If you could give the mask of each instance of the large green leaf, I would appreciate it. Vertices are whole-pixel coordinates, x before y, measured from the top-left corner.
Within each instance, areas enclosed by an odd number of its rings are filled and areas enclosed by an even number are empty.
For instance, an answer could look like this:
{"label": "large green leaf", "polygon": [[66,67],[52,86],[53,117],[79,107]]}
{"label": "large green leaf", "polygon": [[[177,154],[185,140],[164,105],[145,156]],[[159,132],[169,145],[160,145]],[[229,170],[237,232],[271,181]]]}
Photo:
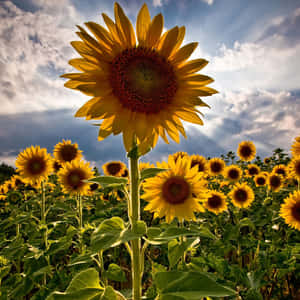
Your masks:
{"label": "large green leaf", "polygon": [[223,286],[219,284],[209,277],[209,274],[205,273],[197,272],[188,272],[171,271],[167,272],[159,272],[155,274],[155,283],[158,289],[159,294],[161,300],[171,299],[171,297],[180,297],[177,299],[195,300],[199,300],[203,297],[218,297],[231,296],[236,294],[236,292],[230,288]]}
{"label": "large green leaf", "polygon": [[101,185],[103,187],[108,187],[111,185],[116,185],[123,184],[125,185],[128,181],[128,179],[127,178],[111,176],[98,176],[100,177],[95,177],[88,180],[86,181],[90,182],[97,183]]}

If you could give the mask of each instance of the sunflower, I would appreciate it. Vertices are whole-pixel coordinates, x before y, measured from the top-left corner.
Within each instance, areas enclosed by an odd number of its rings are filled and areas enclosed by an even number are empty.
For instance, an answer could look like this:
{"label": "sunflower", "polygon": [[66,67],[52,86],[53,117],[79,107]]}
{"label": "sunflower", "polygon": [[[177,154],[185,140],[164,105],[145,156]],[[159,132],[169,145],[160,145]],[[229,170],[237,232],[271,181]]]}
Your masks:
{"label": "sunflower", "polygon": [[9,179],[10,180],[5,181],[4,185],[5,185],[7,192],[9,192],[13,190],[14,190],[15,186],[15,184],[13,180]]}
{"label": "sunflower", "polygon": [[130,150],[136,137],[142,151],[155,146],[160,135],[168,143],[166,132],[174,141],[179,142],[179,133],[186,137],[181,120],[203,125],[202,121],[198,115],[199,111],[195,106],[209,106],[198,97],[210,96],[218,92],[206,85],[214,81],[210,77],[196,73],[208,64],[207,60],[203,59],[187,60],[197,47],[197,43],[191,43],[181,47],[185,32],[185,27],[175,27],[162,34],[163,28],[163,17],[160,13],[152,19],[145,3],[139,12],[136,24],[137,44],[133,26],[117,2],[114,7],[115,22],[105,14],[101,14],[108,29],[96,23],[90,22],[84,23],[94,36],[93,38],[84,28],[79,26],[78,36],[83,40],[70,43],[82,57],[73,59],[68,63],[81,72],[61,75],[71,80],[65,83],[66,87],[78,90],[92,98],[77,111],[75,117],[84,117],[88,120],[93,119],[103,119],[100,129],[98,139],[102,140],[111,134],[118,134],[123,133],[123,139],[126,150]]}
{"label": "sunflower", "polygon": [[47,180],[48,176],[52,173],[52,160],[51,155],[47,153],[47,148],[40,148],[40,146],[32,146],[27,148],[17,156],[16,163],[17,170],[23,180],[27,183],[39,183],[44,180]]}
{"label": "sunflower", "polygon": [[208,166],[207,161],[205,157],[200,155],[192,155],[190,156],[191,162],[191,168],[195,167],[196,165],[198,168],[198,172],[206,173],[208,170]]}
{"label": "sunflower", "polygon": [[249,164],[247,167],[247,168],[246,172],[248,176],[254,176],[259,174],[260,172],[260,167],[254,164]]}
{"label": "sunflower", "polygon": [[264,162],[265,164],[269,164],[271,161],[272,160],[268,157],[266,157],[265,159],[264,157]]}
{"label": "sunflower", "polygon": [[0,187],[0,194],[5,195],[8,191],[7,190],[7,186],[6,188],[5,184],[2,184]]}
{"label": "sunflower", "polygon": [[13,185],[17,188],[18,188],[25,185],[24,181],[22,180],[21,176],[17,175],[13,175],[10,180],[12,181]]}
{"label": "sunflower", "polygon": [[285,198],[284,202],[281,206],[280,211],[280,216],[284,218],[286,223],[293,228],[300,230],[300,192],[298,191],[293,191],[295,192],[288,194],[290,195],[286,198]]}
{"label": "sunflower", "polygon": [[235,182],[240,180],[242,175],[242,170],[236,165],[231,165],[227,167],[226,166],[224,174],[225,178],[232,182]]}
{"label": "sunflower", "polygon": [[[127,168],[125,164],[123,162],[119,161],[113,161],[105,163],[102,167],[103,171],[105,175],[110,176],[123,177],[123,176],[126,172]],[[128,176],[128,172],[127,170],[127,174]]]}
{"label": "sunflower", "polygon": [[233,204],[238,207],[241,208],[245,208],[249,206],[253,201],[255,196],[253,190],[247,184],[243,183],[241,184],[237,184],[232,190],[229,194]]}
{"label": "sunflower", "polygon": [[73,160],[70,162],[65,163],[61,169],[58,173],[58,179],[62,186],[63,192],[73,194],[79,194],[84,195],[88,194],[90,187],[90,183],[84,181],[91,178],[94,174],[88,162],[86,162],[79,160]]}
{"label": "sunflower", "polygon": [[267,181],[267,176],[266,176],[262,174],[257,174],[259,175],[255,175],[254,180],[256,186],[258,187],[266,185]]}
{"label": "sunflower", "polygon": [[297,137],[296,137],[294,142],[291,147],[292,156],[294,157],[299,156],[300,156],[300,136],[299,136]]}
{"label": "sunflower", "polygon": [[82,157],[81,150],[79,150],[78,145],[77,143],[72,144],[71,140],[64,140],[63,138],[63,141],[55,145],[53,153],[55,158],[58,162],[59,163],[64,164],[62,163],[70,162],[76,159],[80,159]]}
{"label": "sunflower", "polygon": [[180,158],[187,157],[188,157],[188,153],[186,152],[180,151],[175,153],[174,153],[171,155],[175,161],[175,163],[180,156]]}
{"label": "sunflower", "polygon": [[216,214],[222,213],[223,211],[227,209],[226,196],[222,193],[215,190],[211,190],[210,192],[209,190],[209,195],[207,199],[204,203],[204,207],[208,210]]}
{"label": "sunflower", "polygon": [[278,174],[285,178],[286,176],[287,178],[287,169],[285,165],[281,164],[279,165],[277,165],[273,168],[272,173]]}
{"label": "sunflower", "polygon": [[244,141],[240,143],[237,150],[237,154],[243,162],[244,161],[250,161],[254,159],[256,154],[256,149],[254,143],[250,141]]}
{"label": "sunflower", "polygon": [[205,187],[205,182],[202,178],[202,175],[198,172],[196,168],[190,168],[190,161],[186,158],[178,158],[176,162],[173,160],[171,169],[160,173],[154,177],[146,179],[143,185],[144,194],[142,196],[143,199],[149,202],[144,209],[155,213],[154,216],[159,218],[166,217],[166,222],[170,223],[176,216],[179,221],[195,219],[194,212],[200,212],[205,210],[199,202],[205,200],[207,191]]}
{"label": "sunflower", "polygon": [[224,161],[222,159],[218,158],[213,158],[208,161],[208,171],[211,176],[223,175],[226,165]]}
{"label": "sunflower", "polygon": [[279,191],[280,189],[283,185],[283,177],[281,175],[274,173],[270,173],[268,179],[268,185],[269,189],[270,189],[275,192]]}
{"label": "sunflower", "polygon": [[295,178],[299,180],[300,180],[300,156],[297,156],[293,158],[292,159],[288,166],[289,172],[291,177]]}

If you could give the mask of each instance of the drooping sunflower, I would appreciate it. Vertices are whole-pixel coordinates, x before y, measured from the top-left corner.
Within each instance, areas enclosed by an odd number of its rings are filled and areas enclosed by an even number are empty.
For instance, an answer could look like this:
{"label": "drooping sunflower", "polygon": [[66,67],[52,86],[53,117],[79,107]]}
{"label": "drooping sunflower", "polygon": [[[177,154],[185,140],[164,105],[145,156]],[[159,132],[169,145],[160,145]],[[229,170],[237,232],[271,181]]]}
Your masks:
{"label": "drooping sunflower", "polygon": [[226,165],[224,161],[222,159],[218,158],[213,158],[208,161],[208,171],[211,176],[223,175]]}
{"label": "drooping sunflower", "polygon": [[269,178],[263,174],[257,174],[259,175],[255,175],[254,180],[255,184],[257,187],[264,186],[265,186],[267,182],[267,178]]}
{"label": "drooping sunflower", "polygon": [[236,206],[240,208],[245,208],[249,206],[253,201],[255,197],[253,190],[252,191],[251,187],[244,183],[240,184],[237,184],[232,190],[229,194],[230,197],[233,204]]}
{"label": "drooping sunflower", "polygon": [[300,136],[299,136],[297,137],[296,137],[294,142],[291,147],[292,156],[294,157],[299,156],[300,156]]}
{"label": "drooping sunflower", "polygon": [[53,153],[54,156],[57,161],[62,164],[68,162],[70,162],[76,159],[80,159],[82,157],[81,150],[79,150],[78,145],[77,143],[72,143],[71,140],[66,140],[62,139],[64,140],[55,145]]}
{"label": "drooping sunflower", "polygon": [[290,176],[298,180],[300,180],[300,156],[295,156],[297,157],[293,157],[288,166]]}
{"label": "drooping sunflower", "polygon": [[286,223],[293,228],[300,230],[300,192],[298,191],[294,191],[294,192],[289,194],[289,196],[283,201],[285,202],[281,205],[280,212],[280,216],[284,218]]}
{"label": "drooping sunflower", "polygon": [[146,179],[143,185],[144,194],[141,197],[148,202],[149,202],[144,209],[155,213],[154,216],[159,218],[166,217],[166,222],[170,223],[176,216],[179,221],[195,219],[194,212],[200,212],[205,210],[199,202],[205,200],[207,196],[207,190],[205,187],[205,180],[202,179],[202,175],[194,168],[190,169],[190,161],[186,158],[178,158],[177,161],[173,164],[171,169],[160,173],[154,177]]}
{"label": "drooping sunflower", "polygon": [[207,161],[205,157],[200,155],[192,155],[190,156],[191,162],[191,168],[195,167],[196,165],[198,168],[198,172],[206,173],[208,170],[208,166]]}
{"label": "drooping sunflower", "polygon": [[51,155],[47,153],[47,148],[40,148],[40,146],[32,146],[27,148],[17,156],[16,163],[17,171],[20,175],[23,180],[27,183],[39,183],[42,181],[47,180],[48,176],[52,173],[52,159]]}
{"label": "drooping sunflower", "polygon": [[247,167],[247,168],[246,172],[248,176],[254,176],[259,174],[260,172],[260,167],[255,164],[249,164]]}
{"label": "drooping sunflower", "polygon": [[269,174],[268,181],[267,181],[269,189],[270,189],[275,192],[279,191],[283,185],[284,181],[283,177],[280,175],[272,172],[272,173]]}
{"label": "drooping sunflower", "polygon": [[278,174],[282,176],[284,178],[288,177],[287,176],[287,172],[288,174],[286,166],[282,164],[278,165],[277,165],[273,168],[272,173]]}
{"label": "drooping sunflower", "polygon": [[79,160],[73,160],[70,162],[66,162],[63,166],[58,173],[58,179],[62,186],[63,192],[72,194],[76,194],[87,195],[89,191],[90,187],[90,183],[84,181],[93,177],[93,172],[88,162],[86,162]]}
{"label": "drooping sunflower", "polygon": [[191,43],[181,47],[185,32],[185,27],[175,27],[167,31],[162,36],[163,26],[163,17],[160,13],[151,20],[150,14],[146,4],[144,4],[138,14],[136,25],[137,42],[132,24],[118,3],[114,5],[115,22],[103,13],[103,18],[108,30],[96,23],[90,22],[84,23],[94,36],[90,35],[84,28],[79,26],[78,36],[83,40],[70,43],[83,58],[72,59],[69,63],[82,73],[65,74],[61,76],[69,79],[65,86],[82,92],[92,98],[77,111],[75,117],[84,117],[88,120],[95,119],[103,119],[100,129],[98,139],[102,140],[111,134],[118,134],[123,133],[123,139],[126,150],[131,150],[135,136],[142,152],[155,146],[160,135],[168,143],[166,132],[174,141],[179,142],[179,132],[185,137],[185,132],[181,120],[202,125],[203,123],[198,114],[197,106],[209,106],[199,98],[216,94],[216,90],[206,86],[214,80],[210,77],[196,73],[209,63],[204,59],[197,59],[188,61],[188,59],[197,46],[197,43]]}
{"label": "drooping sunflower", "polygon": [[226,196],[221,192],[219,192],[215,190],[210,190],[207,199],[204,203],[204,207],[208,210],[216,214],[217,214],[221,213],[227,209]]}
{"label": "drooping sunflower", "polygon": [[232,182],[236,182],[240,180],[242,175],[242,171],[239,166],[235,165],[229,165],[231,166],[227,166],[225,169],[224,175],[226,179]]}
{"label": "drooping sunflower", "polygon": [[[123,162],[119,161],[112,161],[105,163],[102,167],[103,171],[105,175],[110,176],[123,177],[124,174],[127,169],[126,165]],[[127,173],[128,175],[128,172]]]}
{"label": "drooping sunflower", "polygon": [[254,143],[250,141],[244,141],[240,143],[237,150],[237,155],[239,156],[242,161],[250,161],[254,159],[256,154],[256,149]]}

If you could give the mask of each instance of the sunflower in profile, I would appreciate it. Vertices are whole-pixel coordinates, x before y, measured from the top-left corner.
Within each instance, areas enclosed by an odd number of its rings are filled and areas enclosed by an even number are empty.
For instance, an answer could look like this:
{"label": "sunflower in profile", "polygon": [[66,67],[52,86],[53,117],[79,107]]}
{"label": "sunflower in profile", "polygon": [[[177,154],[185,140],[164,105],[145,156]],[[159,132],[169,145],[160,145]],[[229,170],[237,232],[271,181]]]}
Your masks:
{"label": "sunflower in profile", "polygon": [[[126,174],[127,167],[123,162],[119,161],[112,161],[104,164],[102,167],[104,174],[105,175],[109,176],[124,177],[122,176]],[[127,170],[127,174],[128,176],[128,172]]]}
{"label": "sunflower in profile", "polygon": [[205,157],[200,155],[192,155],[190,156],[191,162],[191,168],[195,167],[196,165],[198,168],[198,172],[206,173],[208,170],[208,166],[207,161]]}
{"label": "sunflower in profile", "polygon": [[271,161],[272,160],[268,157],[267,157],[265,158],[264,159],[264,163],[268,165]]}
{"label": "sunflower in profile", "polygon": [[207,76],[196,73],[207,65],[207,61],[203,59],[187,60],[197,47],[197,43],[191,43],[181,47],[185,32],[185,27],[175,27],[163,33],[163,17],[160,13],[151,20],[150,14],[146,4],[143,5],[137,16],[136,28],[137,42],[132,24],[118,3],[114,5],[115,22],[103,13],[103,18],[108,30],[93,21],[85,24],[94,37],[83,28],[79,26],[78,36],[83,40],[70,43],[83,58],[72,59],[69,63],[81,72],[61,75],[70,80],[65,83],[66,87],[78,90],[92,98],[77,111],[75,117],[84,117],[88,120],[95,119],[103,119],[100,129],[98,139],[102,140],[111,134],[118,134],[123,133],[123,139],[126,150],[130,150],[136,137],[141,149],[145,150],[156,145],[159,135],[168,143],[167,133],[174,141],[179,142],[179,133],[186,137],[184,128],[181,120],[203,125],[197,106],[209,106],[198,97],[214,95],[218,91],[206,86],[214,80]]}
{"label": "sunflower in profile", "polygon": [[230,197],[233,204],[238,207],[241,208],[245,208],[249,206],[253,201],[255,197],[254,194],[253,189],[252,191],[251,187],[244,183],[240,184],[237,184],[232,190],[229,194]]}
{"label": "sunflower in profile", "polygon": [[174,161],[171,169],[160,173],[154,177],[146,179],[143,185],[144,194],[140,197],[149,202],[144,209],[155,213],[154,216],[159,218],[166,217],[166,222],[170,223],[176,216],[180,222],[184,220],[195,220],[194,212],[199,212],[204,211],[203,206],[198,202],[206,200],[207,189],[205,187],[205,180],[202,179],[202,175],[198,172],[196,168],[190,168],[190,161],[186,158],[178,158],[176,162]]}
{"label": "sunflower in profile", "polygon": [[288,166],[290,176],[295,179],[300,180],[300,156],[295,156],[297,157],[293,157]]}
{"label": "sunflower in profile", "polygon": [[294,192],[289,194],[289,196],[283,201],[285,202],[281,205],[280,212],[280,216],[284,218],[286,223],[293,228],[300,230],[300,192],[298,191],[294,191]]}
{"label": "sunflower in profile", "polygon": [[260,167],[255,164],[249,164],[247,167],[246,174],[251,177],[259,174],[260,172]]}
{"label": "sunflower in profile", "polygon": [[204,207],[208,210],[216,214],[217,214],[221,213],[227,209],[226,196],[222,193],[215,190],[210,190],[207,199],[204,203]]}
{"label": "sunflower in profile", "polygon": [[242,175],[242,170],[236,165],[230,165],[225,168],[224,177],[228,180],[232,182],[236,182],[240,180]]}
{"label": "sunflower in profile", "polygon": [[79,150],[77,142],[72,144],[71,140],[64,140],[63,138],[63,141],[55,145],[53,153],[55,158],[58,163],[62,164],[68,162],[70,162],[76,159],[80,159],[82,157],[81,150]]}
{"label": "sunflower in profile", "polygon": [[277,165],[273,168],[272,173],[278,174],[285,178],[286,178],[288,173],[287,168],[285,165],[281,164],[279,165]]}
{"label": "sunflower in profile", "polygon": [[256,149],[254,143],[250,141],[244,141],[240,143],[237,150],[237,155],[239,156],[242,161],[250,161],[254,159],[256,154]]}
{"label": "sunflower in profile", "polygon": [[294,142],[291,147],[292,156],[294,157],[299,156],[300,156],[300,136],[299,136],[297,137],[296,137]]}
{"label": "sunflower in profile", "polygon": [[208,171],[211,176],[223,175],[226,165],[224,161],[222,159],[218,158],[213,158],[208,161]]}
{"label": "sunflower in profile", "polygon": [[275,173],[271,173],[270,175],[269,173],[268,181],[267,181],[269,189],[270,189],[275,192],[279,191],[283,185],[284,181],[283,177],[280,175]]}
{"label": "sunflower in profile", "polygon": [[51,155],[47,153],[47,148],[40,148],[40,146],[32,146],[27,148],[17,156],[16,163],[17,171],[21,177],[24,182],[29,183],[39,183],[42,181],[47,180],[48,176],[52,173],[52,159]]}
{"label": "sunflower in profile", "polygon": [[265,186],[267,182],[267,178],[269,178],[263,174],[257,174],[259,175],[255,175],[254,178],[255,185],[258,187]]}
{"label": "sunflower in profile", "polygon": [[86,162],[79,160],[73,160],[70,162],[66,162],[63,166],[58,173],[58,179],[62,187],[64,193],[74,194],[87,195],[89,191],[90,187],[90,183],[84,181],[92,178],[93,174],[94,174],[88,162]]}

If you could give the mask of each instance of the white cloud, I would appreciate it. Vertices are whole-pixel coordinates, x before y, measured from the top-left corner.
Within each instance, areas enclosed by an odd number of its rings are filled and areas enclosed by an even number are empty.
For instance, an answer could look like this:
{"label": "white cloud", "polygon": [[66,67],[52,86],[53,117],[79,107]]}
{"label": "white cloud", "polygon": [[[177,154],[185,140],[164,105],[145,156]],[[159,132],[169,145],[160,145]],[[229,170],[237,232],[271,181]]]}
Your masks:
{"label": "white cloud", "polygon": [[208,5],[212,5],[214,1],[215,0],[201,0],[204,2],[208,4]]}
{"label": "white cloud", "polygon": [[161,7],[162,5],[162,1],[160,0],[153,0],[153,6],[156,7]]}

